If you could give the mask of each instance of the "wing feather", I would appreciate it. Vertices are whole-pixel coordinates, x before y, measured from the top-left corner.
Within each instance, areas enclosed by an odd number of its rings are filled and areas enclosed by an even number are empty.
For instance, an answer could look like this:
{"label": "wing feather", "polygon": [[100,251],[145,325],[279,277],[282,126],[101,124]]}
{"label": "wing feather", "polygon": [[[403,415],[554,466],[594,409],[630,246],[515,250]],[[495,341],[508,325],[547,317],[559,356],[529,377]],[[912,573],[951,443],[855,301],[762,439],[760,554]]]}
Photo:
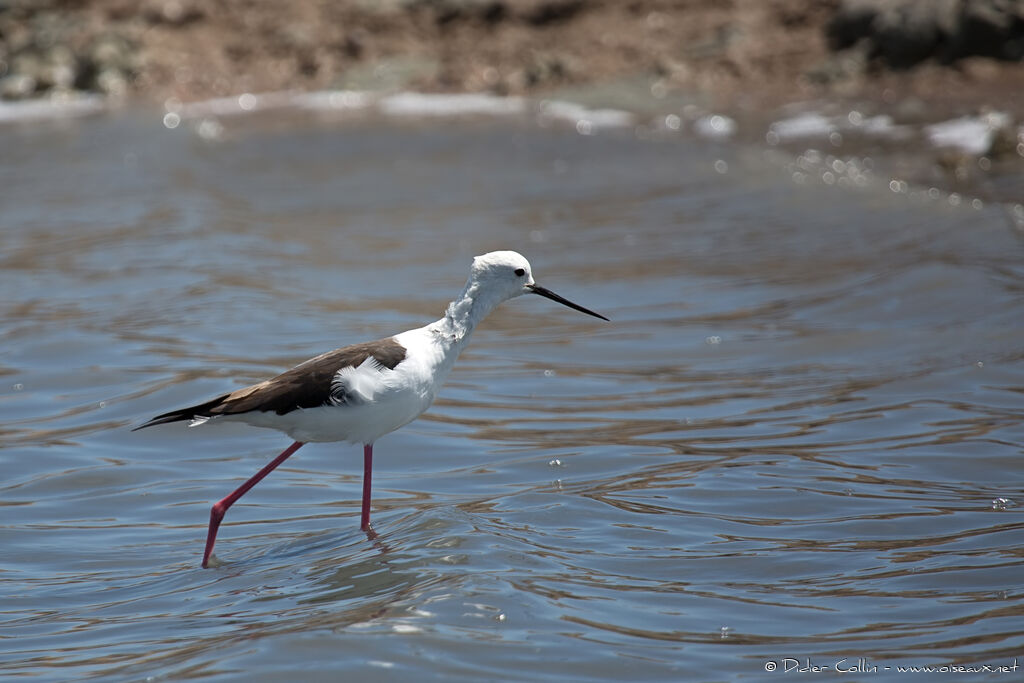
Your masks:
{"label": "wing feather", "polygon": [[[336,402],[335,384],[343,379],[346,392],[352,393],[351,381],[365,366],[368,371],[381,372],[385,369],[392,370],[406,358],[406,349],[392,337],[377,341],[347,346],[317,356],[271,379],[223,395],[204,403],[158,415],[134,430],[174,421],[192,420],[257,411],[264,412],[272,411],[282,416],[294,410],[329,405]],[[356,397],[362,400],[372,399],[372,385],[368,390],[366,379],[356,378]]]}

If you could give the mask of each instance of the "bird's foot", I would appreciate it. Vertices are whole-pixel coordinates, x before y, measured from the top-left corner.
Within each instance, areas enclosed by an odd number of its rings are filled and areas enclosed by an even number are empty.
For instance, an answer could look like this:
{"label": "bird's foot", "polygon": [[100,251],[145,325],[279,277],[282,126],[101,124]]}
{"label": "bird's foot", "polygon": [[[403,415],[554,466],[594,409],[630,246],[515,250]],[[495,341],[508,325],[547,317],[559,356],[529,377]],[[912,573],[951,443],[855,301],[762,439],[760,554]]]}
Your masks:
{"label": "bird's foot", "polygon": [[224,565],[224,564],[216,555],[212,554],[207,558],[206,558],[202,564],[203,569],[210,568],[218,568]]}

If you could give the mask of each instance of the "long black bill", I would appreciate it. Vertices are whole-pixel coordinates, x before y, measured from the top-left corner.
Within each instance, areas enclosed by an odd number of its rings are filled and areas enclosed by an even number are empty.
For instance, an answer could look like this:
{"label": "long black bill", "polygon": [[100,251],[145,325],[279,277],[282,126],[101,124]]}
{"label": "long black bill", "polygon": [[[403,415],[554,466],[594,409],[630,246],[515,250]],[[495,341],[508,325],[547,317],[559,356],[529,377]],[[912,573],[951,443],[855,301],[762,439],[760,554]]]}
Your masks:
{"label": "long black bill", "polygon": [[534,293],[562,304],[573,309],[600,319],[608,321],[609,319],[602,315],[576,304],[545,288],[535,284],[531,285],[527,285],[527,289]]}

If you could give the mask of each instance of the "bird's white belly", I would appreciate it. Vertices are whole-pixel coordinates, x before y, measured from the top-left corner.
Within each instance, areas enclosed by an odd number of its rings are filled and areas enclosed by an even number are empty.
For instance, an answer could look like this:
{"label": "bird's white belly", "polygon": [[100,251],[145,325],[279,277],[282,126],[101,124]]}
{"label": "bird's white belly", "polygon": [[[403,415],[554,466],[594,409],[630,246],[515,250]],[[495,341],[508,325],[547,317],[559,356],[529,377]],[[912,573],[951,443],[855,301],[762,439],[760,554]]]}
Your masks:
{"label": "bird's white belly", "polygon": [[430,400],[414,391],[397,391],[383,396],[378,400],[357,405],[332,405],[306,409],[298,409],[282,415],[271,412],[256,412],[231,417],[257,427],[273,428],[289,435],[292,439],[302,442],[331,442],[342,441],[361,444],[373,443],[381,436],[397,429],[418,417],[430,404]]}

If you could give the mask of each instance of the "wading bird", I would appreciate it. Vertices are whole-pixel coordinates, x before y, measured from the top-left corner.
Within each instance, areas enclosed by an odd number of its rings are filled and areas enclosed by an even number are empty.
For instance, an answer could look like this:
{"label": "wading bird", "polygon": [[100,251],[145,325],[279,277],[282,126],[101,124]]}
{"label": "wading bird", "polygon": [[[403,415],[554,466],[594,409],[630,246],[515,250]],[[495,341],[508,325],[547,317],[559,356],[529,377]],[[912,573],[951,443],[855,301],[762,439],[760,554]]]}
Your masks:
{"label": "wading bird", "polygon": [[372,536],[370,517],[372,454],[374,441],[414,420],[430,406],[474,329],[498,304],[524,294],[537,294],[604,321],[609,319],[568,300],[535,283],[528,260],[514,251],[496,251],[474,258],[467,283],[458,298],[450,303],[443,318],[433,323],[380,340],[346,346],[317,356],[271,379],[220,396],[204,403],[158,415],[133,430],[176,421],[191,421],[192,425],[215,421],[239,421],[284,432],[295,442],[228,496],[212,506],[202,567],[209,567],[218,528],[228,508],[305,443],[341,441],[363,445],[364,459],[361,528]]}

